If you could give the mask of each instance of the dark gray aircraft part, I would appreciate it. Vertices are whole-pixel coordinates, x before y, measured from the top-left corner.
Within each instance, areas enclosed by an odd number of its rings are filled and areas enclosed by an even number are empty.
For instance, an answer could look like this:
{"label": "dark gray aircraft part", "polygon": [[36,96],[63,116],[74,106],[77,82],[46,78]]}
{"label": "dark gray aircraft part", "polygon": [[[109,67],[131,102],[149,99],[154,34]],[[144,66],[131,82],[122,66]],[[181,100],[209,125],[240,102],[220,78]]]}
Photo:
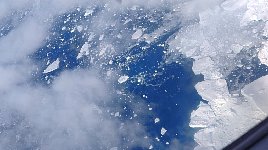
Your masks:
{"label": "dark gray aircraft part", "polygon": [[266,119],[256,126],[250,130],[245,134],[235,141],[228,146],[223,149],[226,150],[268,150],[268,118],[266,118]]}

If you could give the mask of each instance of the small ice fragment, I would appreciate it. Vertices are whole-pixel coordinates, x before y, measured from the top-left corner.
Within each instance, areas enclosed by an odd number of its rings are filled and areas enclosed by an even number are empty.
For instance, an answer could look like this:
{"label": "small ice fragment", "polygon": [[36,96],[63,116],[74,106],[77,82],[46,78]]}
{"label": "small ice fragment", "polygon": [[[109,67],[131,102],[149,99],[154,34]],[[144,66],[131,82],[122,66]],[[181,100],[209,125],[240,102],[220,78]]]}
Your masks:
{"label": "small ice fragment", "polygon": [[267,65],[268,65],[268,41],[267,44],[264,45],[264,48],[259,51],[258,56],[259,59],[262,64]]}
{"label": "small ice fragment", "polygon": [[78,27],[77,25],[77,29],[80,33],[83,29],[83,26],[79,25]]}
{"label": "small ice fragment", "polygon": [[153,147],[154,146],[150,145],[149,149],[153,149]]}
{"label": "small ice fragment", "polygon": [[121,39],[123,37],[121,36],[123,35],[119,34],[118,33],[117,38]]}
{"label": "small ice fragment", "polygon": [[108,70],[106,73],[106,74],[109,78],[112,74],[114,72],[112,70]]}
{"label": "small ice fragment", "polygon": [[74,28],[69,32],[73,33],[75,30],[75,28]]}
{"label": "small ice fragment", "polygon": [[139,83],[142,82],[142,78],[140,77],[138,77],[138,81]]}
{"label": "small ice fragment", "polygon": [[159,118],[155,118],[154,122],[156,123],[160,122],[160,119]]}
{"label": "small ice fragment", "polygon": [[84,15],[85,17],[93,14],[94,11],[89,9],[87,9]]}
{"label": "small ice fragment", "polygon": [[115,114],[115,117],[119,117],[120,115],[119,111],[118,113],[117,111]]}
{"label": "small ice fragment", "polygon": [[57,60],[56,60],[49,65],[43,72],[44,73],[48,73],[53,71],[59,68],[59,64],[60,62],[58,57]]}
{"label": "small ice fragment", "polygon": [[118,84],[119,83],[121,84],[125,82],[130,78],[128,76],[124,75],[125,76],[121,76],[118,80]]}
{"label": "small ice fragment", "polygon": [[104,55],[106,51],[106,49],[104,48],[100,50],[99,55],[100,56]]}
{"label": "small ice fragment", "polygon": [[134,5],[132,8],[131,6],[131,10],[136,10],[138,6]]}
{"label": "small ice fragment", "polygon": [[89,48],[91,45],[87,43],[89,42],[85,42],[85,43],[80,50],[79,54],[77,55],[77,59],[78,59],[82,57],[85,55],[89,55]]}
{"label": "small ice fragment", "polygon": [[104,34],[102,34],[101,36],[100,34],[99,41],[102,41],[104,37]]}
{"label": "small ice fragment", "polygon": [[161,130],[161,135],[163,135],[168,131],[166,129],[162,127]]}
{"label": "small ice fragment", "polygon": [[131,19],[127,19],[124,23],[124,25],[130,22],[131,21],[133,21]]}
{"label": "small ice fragment", "polygon": [[142,29],[140,29],[136,30],[136,31],[132,36],[133,41],[134,40],[138,39],[142,36],[143,32]]}
{"label": "small ice fragment", "polygon": [[96,35],[92,32],[91,31],[88,37],[88,40],[89,42],[93,40],[95,36]]}

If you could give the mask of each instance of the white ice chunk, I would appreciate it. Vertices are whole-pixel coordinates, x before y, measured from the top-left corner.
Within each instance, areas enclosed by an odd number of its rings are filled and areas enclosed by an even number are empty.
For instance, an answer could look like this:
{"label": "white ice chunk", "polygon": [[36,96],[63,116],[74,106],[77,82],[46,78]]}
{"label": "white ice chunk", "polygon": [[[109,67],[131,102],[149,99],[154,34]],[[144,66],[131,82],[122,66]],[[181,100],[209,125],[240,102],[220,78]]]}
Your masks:
{"label": "white ice chunk", "polygon": [[113,71],[112,70],[108,70],[106,73],[106,74],[108,77],[112,76]]}
{"label": "white ice chunk", "polygon": [[99,40],[102,41],[104,37],[104,34],[102,34],[101,36],[100,34]]}
{"label": "white ice chunk", "polygon": [[81,32],[83,30],[83,26],[80,25],[78,26],[77,27],[78,32]]}
{"label": "white ice chunk", "polygon": [[118,80],[118,84],[119,83],[121,84],[125,82],[130,78],[128,76],[124,75],[125,76],[121,76]]}
{"label": "white ice chunk", "polygon": [[262,49],[258,52],[258,57],[261,63],[267,65],[268,67],[268,42],[264,43],[264,45]]}
{"label": "white ice chunk", "polygon": [[115,117],[119,117],[120,115],[119,111],[118,113],[117,111],[115,114]]}
{"label": "white ice chunk", "polygon": [[142,29],[137,29],[135,33],[132,35],[132,39],[134,40],[138,39],[142,36],[143,32]]}
{"label": "white ice chunk", "polygon": [[84,16],[88,16],[93,14],[94,10],[90,9],[87,9],[84,15]]}
{"label": "white ice chunk", "polygon": [[160,119],[159,118],[155,118],[154,122],[156,123],[160,122]]}
{"label": "white ice chunk", "polygon": [[99,54],[97,55],[101,56],[105,56],[109,54],[110,54],[115,51],[115,49],[113,45],[111,44],[103,44],[105,43],[101,44],[99,50]]}
{"label": "white ice chunk", "polygon": [[99,56],[101,56],[105,54],[106,52],[106,48],[102,48],[101,50],[100,48]]}
{"label": "white ice chunk", "polygon": [[78,53],[77,59],[81,58],[82,56],[89,55],[89,51],[90,43],[89,45],[86,41],[85,43],[80,50],[79,55]]}
{"label": "white ice chunk", "polygon": [[166,129],[162,127],[161,130],[161,135],[163,135],[168,131]]}
{"label": "white ice chunk", "polygon": [[59,64],[60,62],[59,57],[58,59],[51,63],[43,72],[44,73],[48,73],[53,71],[59,68]]}
{"label": "white ice chunk", "polygon": [[93,40],[95,36],[96,35],[92,32],[90,32],[89,35],[88,40],[89,42]]}

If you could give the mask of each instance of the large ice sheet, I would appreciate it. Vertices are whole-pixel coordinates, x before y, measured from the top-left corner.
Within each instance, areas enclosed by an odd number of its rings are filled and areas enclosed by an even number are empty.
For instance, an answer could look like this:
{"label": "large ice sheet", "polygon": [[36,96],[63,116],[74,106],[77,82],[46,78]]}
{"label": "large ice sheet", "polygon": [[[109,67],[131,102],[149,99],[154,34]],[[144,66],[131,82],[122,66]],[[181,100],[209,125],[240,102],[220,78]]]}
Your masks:
{"label": "large ice sheet", "polygon": [[211,148],[220,149],[227,145],[234,140],[240,136],[256,124],[265,118],[267,114],[265,113],[258,107],[253,99],[248,97],[241,97],[239,98],[231,96],[228,91],[226,81],[223,79],[217,79],[213,80],[207,80],[197,84],[196,88],[203,99],[207,100],[208,104],[201,103],[198,109],[192,112],[191,117],[190,127],[201,128],[194,136],[196,142],[200,145],[195,148],[197,149],[204,148]]}
{"label": "large ice sheet", "polygon": [[267,100],[268,94],[268,75],[263,77],[262,77],[251,83],[247,85],[243,88],[242,93],[247,99],[251,99],[254,100],[257,105],[261,110],[267,114],[268,114],[268,98]]}

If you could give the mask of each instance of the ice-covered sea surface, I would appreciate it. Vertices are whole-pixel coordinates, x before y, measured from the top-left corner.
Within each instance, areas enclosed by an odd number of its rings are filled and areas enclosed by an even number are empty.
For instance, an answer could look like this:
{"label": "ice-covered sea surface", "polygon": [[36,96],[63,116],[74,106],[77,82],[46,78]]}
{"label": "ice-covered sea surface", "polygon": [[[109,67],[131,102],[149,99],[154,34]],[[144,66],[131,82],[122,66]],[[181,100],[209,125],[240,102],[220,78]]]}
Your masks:
{"label": "ice-covered sea surface", "polygon": [[132,150],[153,149],[159,150],[198,149],[220,149],[227,145],[267,116],[268,102],[266,98],[268,93],[268,0],[185,0],[180,1],[170,0],[150,0],[145,2],[140,0],[129,1],[125,0],[98,1],[92,0],[23,0],[19,2],[0,0],[0,120],[0,149],[21,150],[31,149],[52,150],[64,149],[69,150],[94,150],[98,149],[111,150],[128,149]]}

